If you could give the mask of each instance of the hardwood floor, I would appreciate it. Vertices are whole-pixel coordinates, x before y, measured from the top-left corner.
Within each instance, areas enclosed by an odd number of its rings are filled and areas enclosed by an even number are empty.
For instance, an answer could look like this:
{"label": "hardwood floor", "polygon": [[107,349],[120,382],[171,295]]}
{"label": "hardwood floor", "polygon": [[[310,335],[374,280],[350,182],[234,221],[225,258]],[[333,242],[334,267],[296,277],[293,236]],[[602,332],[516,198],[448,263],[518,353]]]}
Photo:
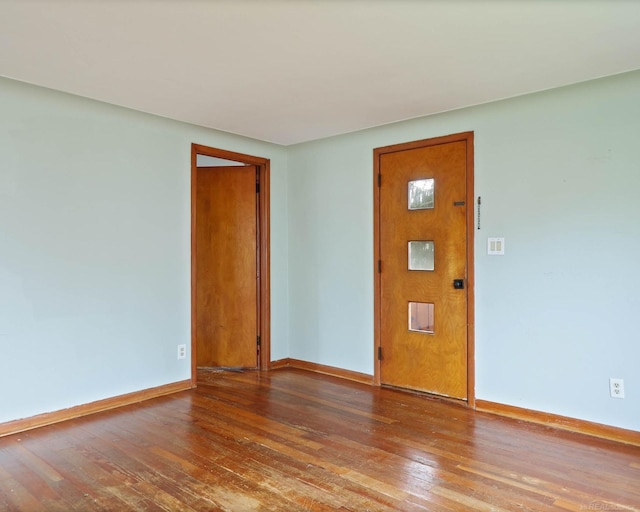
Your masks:
{"label": "hardwood floor", "polygon": [[200,372],[199,388],[0,439],[0,511],[139,510],[317,511],[322,510],[384,511],[393,510],[537,510],[640,510],[640,448],[471,411],[461,406],[393,390],[378,388],[294,369],[282,369],[268,373]]}

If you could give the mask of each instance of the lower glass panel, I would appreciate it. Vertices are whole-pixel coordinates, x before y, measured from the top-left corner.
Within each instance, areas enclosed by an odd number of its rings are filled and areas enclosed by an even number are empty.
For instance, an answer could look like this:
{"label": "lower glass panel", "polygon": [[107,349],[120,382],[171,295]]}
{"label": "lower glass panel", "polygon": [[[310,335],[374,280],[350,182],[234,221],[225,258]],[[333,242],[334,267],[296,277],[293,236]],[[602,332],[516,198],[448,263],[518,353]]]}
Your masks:
{"label": "lower glass panel", "polygon": [[409,302],[409,330],[415,332],[434,333],[434,304],[430,303]]}

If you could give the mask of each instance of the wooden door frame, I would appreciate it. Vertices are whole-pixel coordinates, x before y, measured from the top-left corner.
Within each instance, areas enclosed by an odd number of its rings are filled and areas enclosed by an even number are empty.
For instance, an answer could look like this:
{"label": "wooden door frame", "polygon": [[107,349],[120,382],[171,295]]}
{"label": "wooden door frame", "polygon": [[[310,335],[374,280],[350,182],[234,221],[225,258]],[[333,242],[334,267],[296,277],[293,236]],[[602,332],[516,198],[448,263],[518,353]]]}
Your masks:
{"label": "wooden door frame", "polygon": [[467,405],[475,408],[475,324],[474,281],[474,171],[474,131],[461,133],[393,145],[374,149],[373,185],[374,191],[374,385],[381,386],[381,363],[377,356],[381,347],[381,275],[379,271],[380,251],[380,189],[379,185],[380,165],[380,157],[385,154],[462,141],[466,142],[467,153],[466,166],[466,209],[467,248],[466,252],[467,262],[466,290],[467,298]]}
{"label": "wooden door frame", "polygon": [[269,230],[270,220],[270,159],[248,155],[192,143],[191,148],[191,381],[193,386],[197,386],[197,346],[196,339],[197,315],[196,293],[197,289],[196,268],[196,237],[197,175],[198,171],[197,162],[197,156],[201,155],[233,161],[258,167],[260,185],[257,233],[259,268],[258,319],[260,342],[260,356],[258,362],[258,369],[264,371],[269,370],[270,364],[270,234]]}

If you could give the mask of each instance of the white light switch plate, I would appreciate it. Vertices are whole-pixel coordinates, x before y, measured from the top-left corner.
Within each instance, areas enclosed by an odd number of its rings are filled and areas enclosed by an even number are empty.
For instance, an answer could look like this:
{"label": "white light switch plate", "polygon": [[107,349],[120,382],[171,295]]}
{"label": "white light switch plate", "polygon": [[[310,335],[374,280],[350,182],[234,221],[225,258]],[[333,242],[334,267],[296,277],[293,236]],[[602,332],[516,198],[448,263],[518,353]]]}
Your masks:
{"label": "white light switch plate", "polygon": [[502,237],[492,237],[487,239],[487,255],[504,255],[505,253],[504,248],[505,250],[505,239]]}

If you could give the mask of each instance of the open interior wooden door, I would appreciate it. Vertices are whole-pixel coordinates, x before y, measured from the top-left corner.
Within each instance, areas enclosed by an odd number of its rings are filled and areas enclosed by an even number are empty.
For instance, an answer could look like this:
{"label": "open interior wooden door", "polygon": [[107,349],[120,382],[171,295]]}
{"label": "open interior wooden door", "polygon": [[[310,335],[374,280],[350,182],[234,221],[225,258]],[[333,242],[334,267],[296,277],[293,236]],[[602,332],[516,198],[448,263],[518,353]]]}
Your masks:
{"label": "open interior wooden door", "polygon": [[269,218],[269,159],[192,144],[191,175],[191,291],[192,341],[191,348],[192,382],[197,385],[197,367],[257,368],[268,371],[270,364],[270,285]]}
{"label": "open interior wooden door", "polygon": [[257,211],[256,166],[219,166],[215,167],[199,167],[197,174],[197,229],[196,233],[197,303],[197,366],[202,367],[227,367],[256,368],[258,364],[258,313],[259,307],[258,284]]}

